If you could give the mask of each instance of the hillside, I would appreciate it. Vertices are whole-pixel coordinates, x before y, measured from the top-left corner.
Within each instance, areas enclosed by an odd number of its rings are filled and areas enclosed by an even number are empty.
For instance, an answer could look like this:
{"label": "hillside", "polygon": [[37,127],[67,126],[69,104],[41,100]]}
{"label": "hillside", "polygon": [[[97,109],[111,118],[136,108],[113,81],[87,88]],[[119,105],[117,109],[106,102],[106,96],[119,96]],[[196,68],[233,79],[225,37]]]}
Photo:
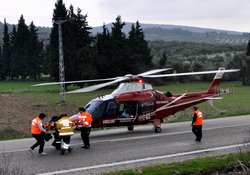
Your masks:
{"label": "hillside", "polygon": [[[249,33],[244,33],[235,31],[221,30],[208,28],[204,28],[187,26],[174,25],[154,24],[141,24],[141,26],[144,32],[146,39],[150,41],[161,40],[166,41],[170,41],[193,42],[205,43],[216,44],[244,44],[248,43],[248,41],[250,37]],[[130,31],[132,23],[126,23],[126,24],[123,29],[123,30],[126,35]],[[102,32],[102,26],[98,26],[100,27],[94,27],[92,31],[93,34],[100,33]],[[112,24],[107,24],[106,26],[109,31],[111,31]]]}
{"label": "hillside", "polygon": [[[160,40],[167,41],[195,42],[201,43],[220,44],[231,44],[235,45],[244,44],[248,43],[250,37],[249,33],[245,33],[233,31],[222,30],[206,28],[195,27],[175,25],[153,24],[141,24],[142,29],[144,30],[145,38],[150,41]],[[52,28],[46,27],[38,27],[38,32],[40,40],[47,42]],[[97,27],[93,27],[92,34],[95,35],[102,32],[102,25]],[[123,29],[123,30],[126,35],[130,31],[132,23],[127,22]],[[3,23],[0,22],[0,46],[3,42],[2,40],[3,34]],[[111,31],[112,24],[110,23],[106,25],[109,31]],[[8,25],[10,32],[12,29],[12,25]]]}

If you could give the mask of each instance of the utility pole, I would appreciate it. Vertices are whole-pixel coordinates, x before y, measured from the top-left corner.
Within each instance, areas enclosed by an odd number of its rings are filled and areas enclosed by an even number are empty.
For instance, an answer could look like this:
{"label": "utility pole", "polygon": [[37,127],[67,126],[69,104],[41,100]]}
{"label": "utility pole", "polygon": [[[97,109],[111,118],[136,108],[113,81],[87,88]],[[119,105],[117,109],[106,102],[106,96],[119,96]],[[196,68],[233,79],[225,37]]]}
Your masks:
{"label": "utility pole", "polygon": [[53,21],[58,25],[59,43],[59,73],[60,89],[61,98],[60,102],[61,104],[65,104],[66,103],[65,98],[64,91],[65,93],[65,83],[64,85],[65,79],[64,63],[63,52],[63,45],[62,28],[62,24],[68,20],[55,20],[57,21]]}

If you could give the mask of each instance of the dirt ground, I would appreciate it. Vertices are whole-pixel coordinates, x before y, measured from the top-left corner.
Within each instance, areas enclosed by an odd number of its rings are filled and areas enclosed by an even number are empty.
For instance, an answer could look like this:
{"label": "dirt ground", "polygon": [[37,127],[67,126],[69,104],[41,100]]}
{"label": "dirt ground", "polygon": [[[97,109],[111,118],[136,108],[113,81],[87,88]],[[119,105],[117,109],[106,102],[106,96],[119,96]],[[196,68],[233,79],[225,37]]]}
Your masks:
{"label": "dirt ground", "polygon": [[77,111],[78,107],[69,105],[63,106],[59,105],[52,107],[47,106],[46,102],[38,100],[32,100],[20,94],[14,93],[0,93],[0,116],[1,114],[0,121],[0,138],[21,136],[29,136],[30,134],[30,127],[31,121],[34,117],[42,112],[46,113],[48,116],[45,120],[49,120],[51,116],[59,115],[62,113],[67,113],[68,115],[72,115]]}

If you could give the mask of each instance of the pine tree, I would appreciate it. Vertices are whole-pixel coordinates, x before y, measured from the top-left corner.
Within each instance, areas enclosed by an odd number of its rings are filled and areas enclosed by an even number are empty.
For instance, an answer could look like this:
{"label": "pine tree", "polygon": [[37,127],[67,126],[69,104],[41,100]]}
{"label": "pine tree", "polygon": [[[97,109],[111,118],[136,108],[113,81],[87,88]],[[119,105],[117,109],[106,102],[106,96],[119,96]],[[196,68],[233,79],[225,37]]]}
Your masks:
{"label": "pine tree", "polygon": [[[50,43],[47,51],[48,53],[49,67],[49,71],[51,74],[51,78],[54,80],[58,81],[59,79],[59,60],[58,45],[59,47],[58,38],[58,25],[55,23],[53,23],[53,26],[51,32],[50,39]],[[62,0],[58,0],[55,4],[55,7],[52,20],[54,21],[61,20],[67,20],[67,11],[65,5]],[[62,25],[63,31],[62,35],[63,37],[64,40],[66,34],[65,33],[64,31],[65,23]],[[65,51],[65,48],[64,49]]]}
{"label": "pine tree", "polygon": [[[93,67],[95,53],[93,45],[93,38],[89,35],[91,34],[90,30],[92,29],[88,24],[87,19],[87,15],[81,15],[81,9],[77,8],[77,12],[75,15],[73,6],[71,5],[68,11],[67,11],[65,6],[62,0],[58,0],[55,6],[53,17],[53,20],[67,20],[62,26],[63,45],[63,49],[65,72],[65,81],[71,80],[88,79],[92,78],[96,78],[97,74],[94,65]],[[51,77],[56,80],[58,80],[58,64],[59,60],[58,51],[58,26],[55,24],[53,24],[52,32],[50,38],[50,44],[48,52],[50,63],[49,65],[51,73]]]}
{"label": "pine tree", "polygon": [[250,39],[247,46],[247,50],[246,55],[249,56],[250,56]]}
{"label": "pine tree", "polygon": [[13,74],[16,78],[20,78],[25,79],[28,75],[28,67],[29,51],[28,53],[30,33],[29,32],[28,27],[25,23],[25,21],[23,17],[23,15],[22,14],[18,22],[18,26],[13,47],[12,53],[11,55],[12,63],[16,63],[14,64],[12,64],[12,68]]}
{"label": "pine tree", "polygon": [[1,66],[0,70],[1,80],[3,80],[7,78],[7,77],[10,73],[10,64],[11,66],[10,61],[10,37],[8,32],[8,28],[5,18],[4,21],[4,28],[3,45],[3,49],[2,53]]}
{"label": "pine tree", "polygon": [[17,73],[15,69],[15,63],[16,59],[18,56],[16,50],[16,38],[17,32],[16,27],[17,26],[13,25],[11,34],[10,35],[10,50],[12,51],[10,55],[10,61],[9,74],[8,74],[11,80],[12,79],[16,77],[18,77],[16,73]]}
{"label": "pine tree", "polygon": [[145,37],[142,29],[138,21],[137,21],[135,25],[133,24],[129,33],[129,39],[128,37],[130,56],[130,61],[132,61],[134,65],[133,71],[134,69],[135,71],[135,73],[143,72],[151,68],[152,68],[152,57],[150,53],[150,50],[148,46],[148,42],[145,39]]}
{"label": "pine tree", "polygon": [[96,41],[95,45],[96,49],[95,67],[97,68],[97,71],[99,75],[98,79],[99,78],[106,78],[110,76],[109,72],[111,71],[108,69],[107,68],[111,63],[108,61],[112,54],[111,53],[112,46],[110,33],[109,32],[105,24],[103,26],[103,31],[102,33],[98,33],[96,37]]}
{"label": "pine tree", "polygon": [[244,60],[244,64],[243,69],[244,75],[243,84],[246,85],[250,85],[250,40],[249,40],[247,48],[246,56]]}
{"label": "pine tree", "polygon": [[73,6],[70,6],[70,8],[68,16],[68,22],[65,27],[65,30],[68,35],[66,36],[64,40],[65,52],[65,63],[66,69],[65,73],[68,80],[91,79],[97,77],[97,73],[95,68],[93,65],[95,61],[94,62],[94,57],[95,53],[94,48],[92,45],[93,41],[93,38],[89,35],[91,34],[90,30],[92,29],[88,24],[87,19],[87,15],[82,15],[81,13],[81,9],[77,8],[77,12],[75,15]]}
{"label": "pine tree", "polygon": [[41,74],[42,72],[43,60],[44,56],[43,51],[43,46],[42,42],[39,42],[38,37],[37,31],[38,31],[36,27],[33,22],[31,22],[30,27],[30,32],[29,45],[28,50],[29,48],[29,57],[27,61],[28,65],[28,74],[31,78],[36,80]]}
{"label": "pine tree", "polygon": [[109,62],[107,69],[110,70],[109,73],[109,77],[115,77],[119,75],[124,75],[130,72],[130,70],[127,70],[126,67],[126,60],[129,53],[127,51],[127,42],[126,37],[124,33],[122,30],[125,25],[125,22],[122,22],[121,16],[119,16],[116,18],[116,22],[112,23],[111,40],[111,44],[112,44],[111,48],[110,57],[107,61]]}

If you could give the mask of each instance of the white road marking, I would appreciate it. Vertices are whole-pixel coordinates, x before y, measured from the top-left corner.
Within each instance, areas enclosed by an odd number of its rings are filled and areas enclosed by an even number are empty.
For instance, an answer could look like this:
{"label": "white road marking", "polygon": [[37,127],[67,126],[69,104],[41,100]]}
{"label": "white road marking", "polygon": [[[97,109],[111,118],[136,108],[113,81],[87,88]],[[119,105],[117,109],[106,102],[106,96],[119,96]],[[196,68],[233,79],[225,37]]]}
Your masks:
{"label": "white road marking", "polygon": [[110,167],[128,164],[130,164],[144,162],[155,160],[170,158],[174,158],[174,157],[191,155],[196,154],[204,153],[213,151],[217,151],[231,149],[237,148],[250,145],[250,143],[246,143],[244,144],[230,145],[228,146],[218,147],[200,150],[193,151],[180,153],[173,154],[160,156],[150,157],[139,159],[130,160],[118,162],[111,163],[105,164],[96,165],[85,167],[80,168],[76,168],[64,170],[57,171],[44,173],[38,174],[36,175],[50,175],[59,174],[70,173],[80,171],[95,169]]}
{"label": "white road marking", "polygon": [[[189,133],[192,131],[190,130],[186,131],[184,131],[168,133],[151,134],[151,135],[130,137],[114,139],[106,139],[94,141],[91,141],[91,143],[94,143],[109,142],[124,141],[129,140],[144,139],[146,138],[159,137],[171,135],[175,135]],[[239,127],[244,126],[250,126],[250,124],[239,124],[241,125],[237,125],[225,126],[215,127],[203,129],[203,131],[206,130],[211,130],[223,128]],[[26,151],[28,150],[28,148],[26,149],[21,149],[6,151],[0,151],[0,154],[5,153],[10,153]],[[82,145],[82,143],[78,143],[74,144],[70,144],[73,146],[74,145]],[[50,147],[44,147],[47,148],[55,148],[52,146],[48,146]]]}

